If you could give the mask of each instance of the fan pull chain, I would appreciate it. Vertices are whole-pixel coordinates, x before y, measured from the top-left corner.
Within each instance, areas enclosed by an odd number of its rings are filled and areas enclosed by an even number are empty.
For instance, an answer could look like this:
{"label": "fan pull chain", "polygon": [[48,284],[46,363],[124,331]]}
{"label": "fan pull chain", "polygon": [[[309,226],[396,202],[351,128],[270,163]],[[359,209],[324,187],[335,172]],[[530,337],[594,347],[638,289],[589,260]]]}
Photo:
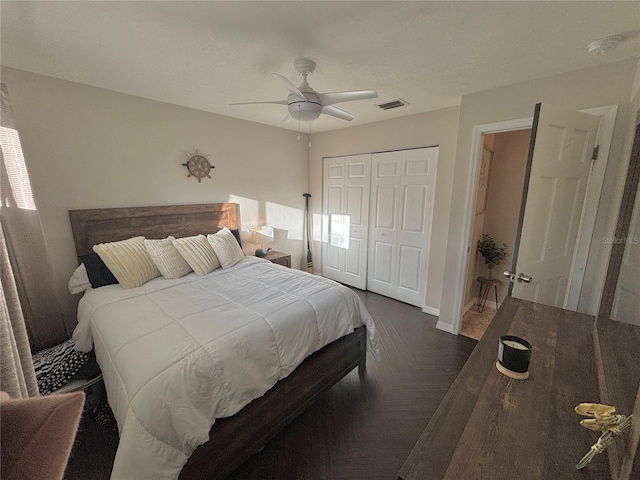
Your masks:
{"label": "fan pull chain", "polygon": [[297,105],[298,109],[298,140],[300,140],[300,134],[301,130],[300,121],[300,104]]}
{"label": "fan pull chain", "polygon": [[308,138],[309,140],[308,147],[311,148],[310,132],[311,128],[311,122],[308,122]]}

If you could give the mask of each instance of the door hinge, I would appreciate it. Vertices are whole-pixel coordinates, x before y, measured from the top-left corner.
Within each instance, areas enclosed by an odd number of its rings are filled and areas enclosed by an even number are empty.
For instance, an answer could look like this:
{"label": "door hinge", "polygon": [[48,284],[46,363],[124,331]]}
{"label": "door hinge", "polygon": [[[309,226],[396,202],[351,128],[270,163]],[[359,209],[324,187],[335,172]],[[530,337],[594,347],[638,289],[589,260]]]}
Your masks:
{"label": "door hinge", "polygon": [[592,159],[593,160],[597,160],[599,151],[599,145],[597,145],[593,148]]}

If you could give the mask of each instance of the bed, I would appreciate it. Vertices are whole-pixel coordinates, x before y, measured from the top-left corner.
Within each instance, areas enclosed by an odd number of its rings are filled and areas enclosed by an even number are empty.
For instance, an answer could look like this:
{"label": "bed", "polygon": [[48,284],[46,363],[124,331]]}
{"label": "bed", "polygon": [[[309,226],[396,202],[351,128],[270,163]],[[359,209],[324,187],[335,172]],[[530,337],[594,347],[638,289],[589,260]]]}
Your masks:
{"label": "bed", "polygon": [[[90,291],[79,303],[79,336],[89,334],[104,375],[108,398],[117,419],[121,438],[112,478],[224,478],[312,403],[315,398],[357,366],[361,375],[365,371],[367,346],[376,354],[374,327],[369,314],[353,292],[329,280],[248,256],[229,269],[216,271],[202,277],[193,273],[176,280],[155,279],[140,287],[126,290],[115,284]],[[91,252],[94,244],[121,240],[140,235],[150,238],[183,237],[239,227],[239,209],[235,203],[77,210],[69,212],[78,257]],[[202,381],[225,370],[249,376],[253,380],[224,380],[221,387]],[[242,312],[233,320],[259,326],[257,330],[246,333],[243,326],[227,331],[223,320],[236,311]],[[239,337],[229,354],[222,348],[228,337]],[[184,358],[203,357],[206,363],[195,366],[183,362]],[[121,318],[122,304],[136,317],[136,322]],[[157,369],[146,378],[138,378],[147,365]],[[172,332],[167,338],[154,337],[156,330]],[[141,347],[148,337],[158,348]],[[187,443],[176,445],[171,432]],[[149,323],[151,318],[158,319],[158,329]],[[309,329],[301,329],[298,324],[309,324]],[[190,330],[195,325],[202,326],[203,330]],[[239,398],[226,394],[239,391]],[[136,360],[136,350],[145,354]],[[173,362],[177,350],[180,363]],[[197,400],[191,399],[194,391],[198,391]],[[180,373],[168,376],[171,369]],[[330,323],[333,330],[323,330]]]}

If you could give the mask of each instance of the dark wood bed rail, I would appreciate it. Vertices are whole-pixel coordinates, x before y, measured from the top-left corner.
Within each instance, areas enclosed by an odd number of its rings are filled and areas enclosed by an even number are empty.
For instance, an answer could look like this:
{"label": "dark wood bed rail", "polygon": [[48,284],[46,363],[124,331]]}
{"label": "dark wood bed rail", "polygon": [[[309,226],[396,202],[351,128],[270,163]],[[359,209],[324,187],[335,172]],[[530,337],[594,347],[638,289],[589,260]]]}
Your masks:
{"label": "dark wood bed rail", "polygon": [[310,406],[320,394],[335,384],[357,366],[362,377],[366,367],[366,327],[358,327],[353,333],[332,343],[310,356],[287,377],[279,382],[263,396],[254,400],[234,416],[217,420],[210,433],[210,440],[195,451],[183,469],[179,477],[184,480],[201,479],[216,480],[223,479],[253,455],[263,449],[267,442]]}

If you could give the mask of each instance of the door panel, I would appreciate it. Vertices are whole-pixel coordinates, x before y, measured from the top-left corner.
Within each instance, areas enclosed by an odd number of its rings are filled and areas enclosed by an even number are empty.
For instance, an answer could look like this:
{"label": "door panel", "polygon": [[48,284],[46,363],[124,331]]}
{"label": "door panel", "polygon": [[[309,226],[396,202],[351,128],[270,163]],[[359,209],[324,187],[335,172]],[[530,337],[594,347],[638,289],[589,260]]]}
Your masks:
{"label": "door panel", "polygon": [[548,105],[537,105],[532,134],[533,142],[529,153],[528,182],[525,186],[520,223],[514,251],[513,272],[533,277],[531,283],[517,282],[511,284],[509,293],[516,297],[558,307],[565,307],[567,291],[578,241],[587,184],[591,170],[591,154],[595,145],[600,119],[590,115]]}
{"label": "door panel", "polygon": [[370,155],[358,155],[324,160],[323,211],[323,275],[334,280],[362,289],[366,289],[366,279],[369,209],[370,165]]}
{"label": "door panel", "polygon": [[438,147],[381,153],[372,155],[372,187],[370,236],[371,254],[369,258],[367,289],[413,305],[424,306],[426,293],[426,280],[433,209],[435,178]]}

